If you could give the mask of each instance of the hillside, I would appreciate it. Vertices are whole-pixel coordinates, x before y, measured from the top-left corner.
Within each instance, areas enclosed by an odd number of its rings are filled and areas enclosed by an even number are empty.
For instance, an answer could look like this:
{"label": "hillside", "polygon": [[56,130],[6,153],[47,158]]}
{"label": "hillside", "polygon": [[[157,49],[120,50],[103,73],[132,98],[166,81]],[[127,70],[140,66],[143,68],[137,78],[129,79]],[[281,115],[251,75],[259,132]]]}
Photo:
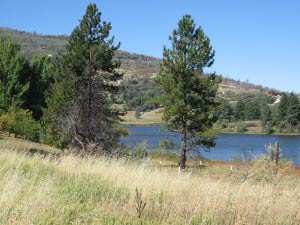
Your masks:
{"label": "hillside", "polygon": [[[56,54],[57,52],[64,51],[64,47],[67,43],[68,37],[62,35],[58,36],[50,35],[43,35],[35,33],[31,33],[24,31],[20,31],[8,28],[0,27],[0,35],[8,35],[12,37],[16,42],[20,44],[23,52],[28,58],[38,54]],[[116,52],[115,58],[121,60],[121,68],[118,70],[124,74],[124,80],[133,79],[148,78],[155,77],[158,72],[160,63],[160,59],[140,54],[130,53],[122,50]],[[279,91],[257,85],[251,84],[247,82],[236,81],[229,78],[224,77],[221,85],[218,92],[229,95],[233,94],[250,93],[259,93],[263,92],[265,93],[272,92],[276,93]]]}
{"label": "hillside", "polygon": [[[22,31],[15,30],[13,29],[0,27],[0,36],[11,36],[21,47],[22,52],[29,58],[35,55],[43,54],[52,55],[56,54],[59,52],[65,51],[64,50],[68,40],[68,36],[62,36],[44,35]],[[139,54],[124,52],[126,51],[117,51],[115,58],[120,60],[122,65],[119,71],[124,73],[125,79],[130,78],[146,77],[150,77],[156,74],[159,68],[160,60],[156,58]]]}
{"label": "hillside", "polygon": [[[115,53],[115,59],[121,60],[121,66],[118,70],[125,75],[122,84],[123,87],[119,93],[119,98],[124,104],[127,114],[123,119],[123,124],[158,124],[162,122],[161,106],[161,100],[163,93],[159,86],[155,82],[155,78],[159,70],[161,60],[157,58],[140,54],[131,53],[120,50]],[[234,118],[234,108],[238,101],[253,101],[260,105],[264,102],[271,105],[280,99],[280,92],[276,90],[252,84],[248,82],[238,81],[222,76],[222,82],[219,86],[218,97],[225,99],[229,102],[231,108],[228,112],[227,118]],[[59,52],[63,52],[68,40],[67,36],[44,35],[15,30],[8,28],[0,28],[0,36],[6,35],[12,37],[16,42],[20,44],[23,54],[30,59],[33,55],[45,54],[53,56]],[[229,127],[238,127],[238,124],[230,125],[226,124],[227,132],[237,130]],[[260,120],[257,112],[253,118],[246,118],[245,120]],[[261,126],[255,126],[256,132],[261,132]],[[253,132],[252,127],[246,130]]]}
{"label": "hillside", "polygon": [[44,54],[57,54],[57,52],[62,51],[63,51],[67,42],[68,38],[64,36],[40,35],[40,34],[26,32],[24,31],[12,30],[14,29],[0,27],[0,36],[9,36],[13,38],[15,42],[17,42],[21,47],[21,51],[29,58],[35,55]]}

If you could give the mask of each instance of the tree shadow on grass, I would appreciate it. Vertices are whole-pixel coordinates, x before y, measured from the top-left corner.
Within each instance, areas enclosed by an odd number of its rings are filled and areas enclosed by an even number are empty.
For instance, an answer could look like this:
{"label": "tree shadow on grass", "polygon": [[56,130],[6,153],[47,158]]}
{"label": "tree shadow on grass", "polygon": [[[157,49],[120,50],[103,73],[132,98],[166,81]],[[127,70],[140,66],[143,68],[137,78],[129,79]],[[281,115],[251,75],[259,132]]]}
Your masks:
{"label": "tree shadow on grass", "polygon": [[61,157],[61,154],[59,153],[55,153],[47,151],[42,149],[36,148],[30,148],[27,153],[27,155],[32,157],[35,156],[41,157],[44,158],[48,157],[51,158],[56,159]]}

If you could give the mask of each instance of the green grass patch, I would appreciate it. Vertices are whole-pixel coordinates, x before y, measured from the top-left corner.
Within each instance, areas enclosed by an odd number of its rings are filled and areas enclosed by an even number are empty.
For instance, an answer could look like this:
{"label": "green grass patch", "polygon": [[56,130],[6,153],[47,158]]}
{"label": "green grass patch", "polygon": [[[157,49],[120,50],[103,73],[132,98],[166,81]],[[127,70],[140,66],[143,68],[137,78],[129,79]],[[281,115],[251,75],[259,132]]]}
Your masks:
{"label": "green grass patch", "polygon": [[170,160],[178,160],[178,154],[177,154],[174,152],[169,151],[165,150],[162,150],[158,149],[159,150],[154,150],[149,153],[152,158],[160,158]]}
{"label": "green grass patch", "polygon": [[0,224],[14,224],[14,220],[20,221],[24,224],[64,224],[99,224],[98,221],[102,220],[103,214],[109,213],[106,203],[110,204],[115,203],[115,208],[122,207],[128,202],[129,197],[129,191],[125,188],[116,187],[109,181],[98,175],[82,173],[68,172],[55,168],[55,162],[49,163],[50,161],[39,158],[31,158],[22,156],[19,162],[17,158],[0,154],[0,193],[5,193],[5,196],[0,194],[0,199],[6,199],[0,203],[0,207],[3,209],[0,213]]}

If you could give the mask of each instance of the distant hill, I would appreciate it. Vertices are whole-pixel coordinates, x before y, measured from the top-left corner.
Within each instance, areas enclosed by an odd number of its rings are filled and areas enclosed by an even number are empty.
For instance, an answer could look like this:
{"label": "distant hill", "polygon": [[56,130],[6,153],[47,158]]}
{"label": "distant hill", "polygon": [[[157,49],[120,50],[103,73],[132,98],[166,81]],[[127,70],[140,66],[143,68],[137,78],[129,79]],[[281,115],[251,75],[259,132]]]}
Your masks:
{"label": "distant hill", "polygon": [[60,51],[64,51],[66,43],[67,43],[69,37],[65,36],[61,35],[62,36],[43,35],[21,31],[15,30],[13,29],[0,27],[0,35],[5,36],[9,36],[13,38],[15,42],[17,42],[21,47],[22,52],[29,58],[35,55],[42,54],[56,54]]}
{"label": "distant hill", "polygon": [[[19,43],[24,54],[29,58],[35,55],[42,54],[54,55],[65,50],[65,46],[68,40],[68,37],[63,35],[43,35],[35,33],[31,33],[24,31],[20,31],[8,28],[0,27],[0,35],[9,35],[18,43]],[[160,59],[140,54],[131,53],[124,51],[117,51],[115,58],[121,60],[121,68],[118,70],[123,73],[125,80],[140,79],[155,77],[159,71]],[[277,90],[268,88],[246,82],[237,81],[232,79],[223,77],[222,85],[220,84],[219,92],[226,97],[238,94],[247,94],[264,93],[274,95],[281,93]]]}
{"label": "distant hill", "polygon": [[[32,56],[42,54],[53,55],[64,51],[69,37],[62,35],[43,35],[35,33],[31,33],[24,31],[20,31],[8,28],[0,27],[0,36],[9,36],[13,38],[16,43],[20,44],[22,52],[26,55],[27,58],[31,58]],[[115,58],[121,60],[121,67],[119,70],[125,74],[125,79],[129,78],[148,77],[155,76],[159,68],[160,60],[156,58],[140,54],[130,53],[123,51],[117,51]]]}

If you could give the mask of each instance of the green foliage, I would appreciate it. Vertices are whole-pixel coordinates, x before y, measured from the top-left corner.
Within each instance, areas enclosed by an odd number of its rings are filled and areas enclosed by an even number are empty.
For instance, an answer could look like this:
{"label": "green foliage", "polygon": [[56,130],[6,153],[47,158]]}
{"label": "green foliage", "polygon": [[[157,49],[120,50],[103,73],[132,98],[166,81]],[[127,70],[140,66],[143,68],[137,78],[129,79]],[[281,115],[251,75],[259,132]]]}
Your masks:
{"label": "green foliage", "polygon": [[245,103],[241,100],[239,100],[236,105],[235,108],[235,118],[238,120],[243,120],[245,117],[244,108],[245,110]]}
{"label": "green foliage", "polygon": [[20,135],[20,136],[33,141],[39,141],[40,129],[40,124],[32,117],[32,113],[29,111],[20,109],[20,110],[16,112],[16,117],[14,125],[14,132],[16,135]]}
{"label": "green foliage", "polygon": [[122,132],[118,125],[119,117],[122,112],[112,105],[117,102],[116,95],[120,87],[116,83],[123,76],[114,70],[120,66],[120,62],[113,60],[114,53],[120,47],[113,45],[114,37],[110,38],[111,24],[101,20],[101,14],[94,3],[87,6],[86,12],[79,24],[73,31],[66,46],[66,52],[60,55],[57,65],[56,74],[54,78],[55,82],[52,86],[50,90],[46,101],[49,108],[45,114],[46,130],[50,134],[48,139],[53,140],[58,139],[58,144],[62,146],[67,145],[71,145],[79,148],[85,151],[94,151],[97,149],[87,150],[88,147],[95,144],[98,150],[108,150],[113,148]]}
{"label": "green foliage", "polygon": [[141,113],[138,109],[135,113],[135,118],[140,119],[141,117]]}
{"label": "green foliage", "polygon": [[261,111],[260,115],[261,123],[262,127],[265,127],[268,123],[270,124],[272,120],[272,115],[270,107],[266,104],[265,104],[261,106]]}
{"label": "green foliage", "polygon": [[241,122],[239,122],[238,124],[237,122],[236,128],[236,132],[241,133],[243,133],[247,131],[247,127],[246,124],[245,124]]}
{"label": "green foliage", "polygon": [[70,137],[63,133],[63,129],[61,120],[66,114],[66,110],[74,94],[75,81],[76,81],[75,77],[72,74],[65,72],[67,70],[61,58],[59,58],[54,61],[54,66],[53,77],[54,81],[46,92],[45,95],[45,100],[47,107],[44,109],[42,121],[44,137],[43,136],[43,141],[48,144],[53,145],[57,147],[63,148],[67,146],[70,141]]}
{"label": "green foliage", "polygon": [[203,69],[212,65],[213,63],[214,52],[211,47],[209,38],[204,33],[201,27],[196,28],[193,20],[190,15],[186,15],[178,22],[178,29],[174,30],[170,39],[172,42],[172,49],[164,48],[163,56],[163,60],[158,78],[158,82],[161,86],[165,94],[163,102],[164,108],[164,118],[167,128],[179,130],[182,134],[182,141],[181,168],[185,168],[186,152],[189,147],[195,144],[199,144],[208,147],[213,146],[213,136],[211,130],[212,125],[217,119],[217,105],[215,99],[218,86],[220,81],[217,76],[213,74],[204,76]]}
{"label": "green foliage", "polygon": [[271,121],[268,122],[264,125],[263,130],[266,134],[271,134],[275,132],[273,131],[275,131],[273,126],[274,126],[273,122]]}
{"label": "green foliage", "polygon": [[0,124],[1,130],[6,131],[10,133],[14,133],[16,135],[14,136],[18,136],[34,141],[39,141],[40,133],[40,126],[39,122],[33,119],[32,114],[29,110],[27,110],[16,108],[10,108],[8,112],[1,115],[0,118]]}
{"label": "green foliage", "polygon": [[293,93],[292,92],[289,96],[288,103],[287,113],[286,118],[287,122],[292,126],[297,126],[300,120],[300,104],[299,97],[297,96]]}
{"label": "green foliage", "polygon": [[281,132],[298,132],[298,126],[300,122],[300,104],[299,97],[292,93],[289,94],[285,93],[282,96],[279,104],[278,107],[274,113],[275,114],[274,119]]}
{"label": "green foliage", "polygon": [[234,109],[234,115],[236,120],[257,120],[261,118],[262,105],[263,107],[268,106],[266,105],[271,104],[275,101],[274,97],[266,95],[267,94],[241,94],[237,96],[237,102]]}
{"label": "green foliage", "polygon": [[263,133],[264,132],[268,134],[272,134],[274,131],[274,127],[273,129],[274,124],[274,120],[273,116],[272,111],[268,105],[266,104],[265,104],[261,106],[261,116],[260,114],[261,125],[263,129]]}
{"label": "green foliage", "polygon": [[[22,85],[28,83],[29,90],[24,93],[20,99],[25,102],[21,106],[31,110],[35,119],[39,119],[43,112],[40,108],[46,108],[42,89],[45,79],[40,79],[46,75],[52,75],[54,72],[48,73],[48,61],[51,59],[55,60],[57,52],[66,52],[65,46],[68,40],[68,36],[57,36],[43,35],[14,30],[7,28],[0,28],[0,36],[9,35],[15,42],[20,43],[22,53],[26,53],[26,58],[31,60],[30,64],[26,62],[21,81]],[[127,79],[123,82],[124,89],[120,91],[118,95],[126,105],[126,110],[138,110],[142,112],[162,107],[161,102],[164,93],[159,86],[155,84],[155,79],[149,78],[156,75],[159,68],[160,60],[152,57],[138,54],[132,54],[127,52],[115,50],[113,58],[122,61],[121,69],[125,74]],[[248,82],[236,81],[232,79],[224,77],[222,84],[236,87],[237,90],[227,91],[218,94],[230,101],[231,107],[233,102],[240,100],[246,102],[253,101],[257,103],[254,107],[255,112],[248,109],[243,108],[241,115],[236,118],[235,111],[227,113],[229,109],[227,106],[219,111],[217,126],[222,129],[228,127],[228,119],[247,120],[258,117],[258,108],[265,104],[274,104],[275,98],[271,95],[282,94],[278,91],[251,84]],[[273,106],[269,108],[276,113],[272,113],[272,121],[284,132],[291,130],[297,131],[297,125],[290,125],[296,123],[294,118],[290,122],[277,118],[277,110]],[[73,77],[65,75],[65,69],[60,73],[56,73],[57,78],[54,80],[71,80]],[[44,66],[42,66],[43,56],[50,54],[54,57],[46,57]],[[55,98],[54,104],[64,99],[59,93],[60,98]],[[249,93],[240,93],[238,89],[249,90]],[[260,119],[262,119],[262,109],[260,109]],[[35,73],[40,69],[41,75]],[[55,70],[59,70],[57,66],[55,62]],[[51,91],[46,91],[50,96]],[[221,103],[221,107],[225,106]],[[269,122],[269,125],[273,123]]]}
{"label": "green foliage", "polygon": [[278,124],[284,120],[286,119],[288,111],[286,110],[288,110],[289,100],[288,101],[289,97],[288,94],[284,93],[281,97],[280,102],[278,108],[278,112],[277,114],[278,116],[277,120]]}
{"label": "green foliage", "polygon": [[144,111],[156,109],[160,107],[161,105],[161,100],[159,100],[163,97],[163,93],[159,85],[156,84],[152,79],[144,78],[139,78],[141,79],[136,79],[128,80],[123,83],[123,88],[119,94],[120,97],[125,101],[126,105],[128,108],[128,110],[135,110]]}
{"label": "green foliage", "polygon": [[24,107],[33,112],[33,116],[36,120],[40,120],[43,114],[43,108],[47,107],[45,99],[46,92],[49,90],[50,86],[53,81],[53,74],[54,70],[53,65],[50,60],[51,58],[45,55],[41,56],[36,56],[31,59],[30,64],[29,88],[25,95]]}
{"label": "green foliage", "polygon": [[175,148],[179,147],[171,140],[161,140],[159,143],[159,147],[165,150],[171,150],[173,151],[177,149]]}
{"label": "green foliage", "polygon": [[47,56],[33,58],[30,64],[21,53],[20,46],[13,43],[12,39],[8,37],[0,37],[0,92],[1,124],[2,129],[21,137],[35,141],[39,140],[40,132],[40,124],[35,120],[39,120],[42,114],[42,108],[46,106],[44,95],[50,84],[51,80],[51,73],[52,67]]}
{"label": "green foliage", "polygon": [[10,112],[7,112],[3,114],[0,117],[0,129],[3,131],[9,132],[10,133],[8,134],[13,133],[13,125],[15,122],[15,116],[14,114]]}
{"label": "green foliage", "polygon": [[0,108],[1,112],[7,112],[10,107],[14,105],[15,106],[21,105],[22,101],[23,94],[28,90],[27,78],[28,74],[28,66],[27,62],[20,52],[20,46],[13,43],[12,39],[8,37],[0,37]]}
{"label": "green foliage", "polygon": [[259,119],[260,115],[260,107],[258,102],[254,100],[250,99],[241,99],[237,102],[235,110],[235,116],[237,120],[255,120]]}
{"label": "green foliage", "polygon": [[223,98],[219,98],[218,101],[219,105],[218,106],[218,120],[217,122],[218,128],[222,128],[221,129],[226,127],[228,123],[232,121],[233,117],[233,109],[230,105],[228,101],[229,100],[227,100]]}

